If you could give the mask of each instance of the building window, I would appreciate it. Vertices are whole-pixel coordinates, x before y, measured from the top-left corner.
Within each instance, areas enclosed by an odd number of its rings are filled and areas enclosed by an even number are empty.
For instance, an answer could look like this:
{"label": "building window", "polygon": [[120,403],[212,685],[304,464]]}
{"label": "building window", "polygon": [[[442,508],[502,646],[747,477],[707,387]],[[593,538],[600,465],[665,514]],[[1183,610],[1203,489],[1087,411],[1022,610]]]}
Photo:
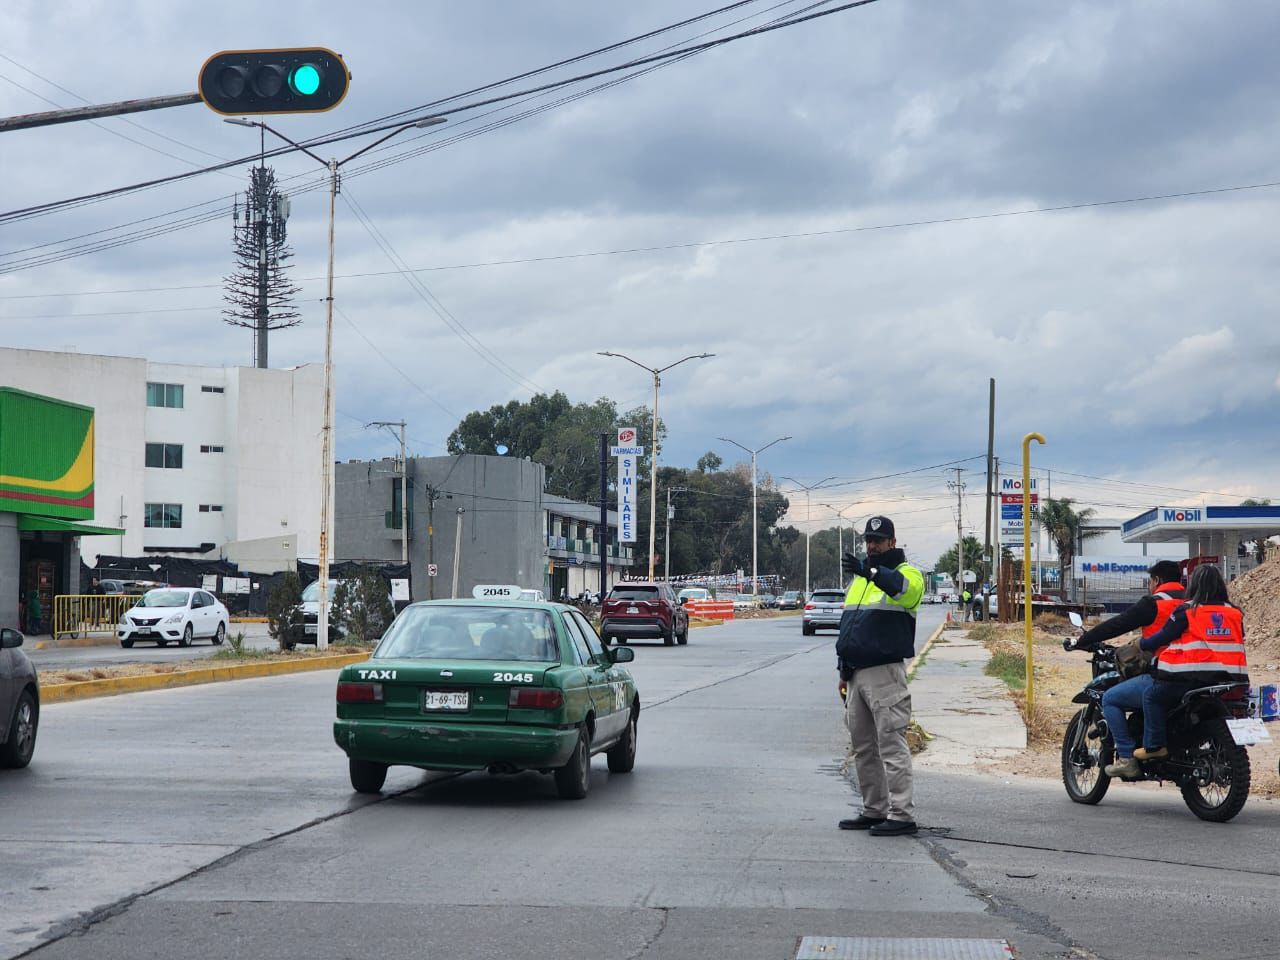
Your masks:
{"label": "building window", "polygon": [[146,466],[152,468],[182,469],[183,464],[183,448],[182,444],[146,443]]}
{"label": "building window", "polygon": [[224,445],[201,445],[200,450],[201,453],[224,453]]}
{"label": "building window", "polygon": [[147,407],[183,409],[184,393],[183,385],[163,383],[147,382]]}
{"label": "building window", "polygon": [[204,513],[211,512],[223,512],[223,506],[219,504],[201,504],[199,507],[199,511]]}
{"label": "building window", "polygon": [[182,505],[165,503],[146,503],[145,507],[144,526],[150,528],[182,528]]}
{"label": "building window", "polygon": [[224,393],[224,388],[220,386],[215,386],[203,385],[200,390],[204,393],[213,393],[220,394]]}

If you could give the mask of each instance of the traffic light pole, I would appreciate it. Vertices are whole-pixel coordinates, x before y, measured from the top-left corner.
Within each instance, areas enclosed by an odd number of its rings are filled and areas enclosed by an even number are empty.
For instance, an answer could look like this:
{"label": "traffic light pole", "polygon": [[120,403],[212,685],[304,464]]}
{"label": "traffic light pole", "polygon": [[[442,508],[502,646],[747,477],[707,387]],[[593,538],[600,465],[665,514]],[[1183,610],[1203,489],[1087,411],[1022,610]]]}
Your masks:
{"label": "traffic light pole", "polygon": [[200,103],[202,99],[199,93],[183,94],[146,98],[22,115],[0,119],[0,132],[94,119]]}

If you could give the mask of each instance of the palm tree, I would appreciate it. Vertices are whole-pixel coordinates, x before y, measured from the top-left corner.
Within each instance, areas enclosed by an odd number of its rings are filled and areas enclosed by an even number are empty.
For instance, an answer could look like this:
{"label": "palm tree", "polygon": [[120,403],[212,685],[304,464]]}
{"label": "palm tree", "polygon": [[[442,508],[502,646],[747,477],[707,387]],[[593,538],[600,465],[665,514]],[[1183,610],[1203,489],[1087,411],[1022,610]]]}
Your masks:
{"label": "palm tree", "polygon": [[1068,579],[1067,574],[1072,568],[1078,542],[1102,535],[1103,531],[1084,529],[1083,524],[1095,515],[1094,508],[1073,509],[1073,499],[1064,497],[1058,499],[1046,498],[1040,506],[1039,519],[1055,545],[1058,555],[1060,596],[1065,601]]}

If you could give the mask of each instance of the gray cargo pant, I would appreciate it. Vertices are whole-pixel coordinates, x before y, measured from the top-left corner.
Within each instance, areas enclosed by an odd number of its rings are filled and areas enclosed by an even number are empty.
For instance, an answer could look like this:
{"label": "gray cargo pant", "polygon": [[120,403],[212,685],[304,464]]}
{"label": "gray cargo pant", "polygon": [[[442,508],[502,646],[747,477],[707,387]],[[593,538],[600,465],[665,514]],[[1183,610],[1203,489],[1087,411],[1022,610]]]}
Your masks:
{"label": "gray cargo pant", "polygon": [[911,701],[903,662],[856,669],[848,685],[845,720],[850,734],[858,782],[863,802],[863,816],[914,822],[914,808],[912,796],[912,761],[906,735],[911,715]]}

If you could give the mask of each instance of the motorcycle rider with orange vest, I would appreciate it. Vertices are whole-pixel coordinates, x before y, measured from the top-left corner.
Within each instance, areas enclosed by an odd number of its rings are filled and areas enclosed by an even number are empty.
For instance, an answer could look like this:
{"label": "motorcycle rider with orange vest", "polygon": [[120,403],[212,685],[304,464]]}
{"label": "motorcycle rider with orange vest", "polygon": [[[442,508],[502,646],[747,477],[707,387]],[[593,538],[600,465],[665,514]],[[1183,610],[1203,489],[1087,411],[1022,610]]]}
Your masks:
{"label": "motorcycle rider with orange vest", "polygon": [[[1110,776],[1135,776],[1140,772],[1139,761],[1167,757],[1167,713],[1190,689],[1221,683],[1248,684],[1243,618],[1241,611],[1229,602],[1227,586],[1218,567],[1205,563],[1194,570],[1187,592],[1187,602],[1176,607],[1162,628],[1141,640],[1142,649],[1157,653],[1153,673],[1133,678],[1112,688],[1104,697],[1103,708],[1116,743],[1119,761],[1105,769]],[[1144,747],[1135,749],[1127,758],[1121,749],[1119,730],[1124,727],[1122,711],[1117,726],[1106,703],[1112,692],[1133,683],[1137,687],[1144,716]]]}
{"label": "motorcycle rider with orange vest", "polygon": [[1083,633],[1073,647],[1087,650],[1134,630],[1140,630],[1144,638],[1152,635],[1164,626],[1171,614],[1186,598],[1180,581],[1181,569],[1178,563],[1164,559],[1149,567],[1149,595],[1142,598],[1120,614]]}

